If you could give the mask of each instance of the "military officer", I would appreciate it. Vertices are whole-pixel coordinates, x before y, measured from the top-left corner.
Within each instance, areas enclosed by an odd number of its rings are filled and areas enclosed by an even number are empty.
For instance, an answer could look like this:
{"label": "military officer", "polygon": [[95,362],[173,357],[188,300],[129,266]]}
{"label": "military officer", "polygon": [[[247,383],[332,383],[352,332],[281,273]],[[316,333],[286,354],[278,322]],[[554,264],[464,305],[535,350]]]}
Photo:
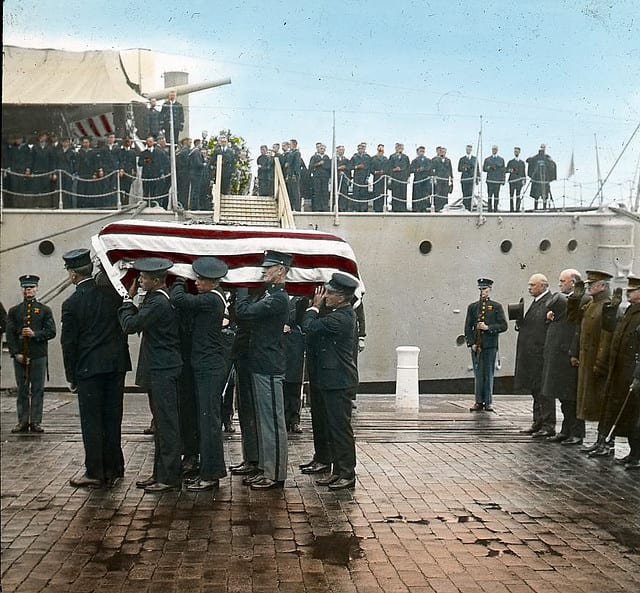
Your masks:
{"label": "military officer", "polygon": [[325,212],[329,210],[329,180],[331,176],[331,158],[325,153],[326,149],[325,144],[317,143],[317,152],[311,157],[308,168],[311,174],[313,187],[312,207],[312,211],[317,212]]}
{"label": "military officer", "polygon": [[249,338],[249,360],[256,410],[259,446],[259,466],[263,473],[244,480],[253,490],[264,490],[283,487],[287,469],[287,435],[284,413],[283,386],[286,363],[283,336],[283,329],[289,318],[289,300],[285,288],[285,280],[292,261],[291,255],[268,249],[265,253],[262,264],[265,294],[256,301],[250,301],[248,288],[239,288],[237,292],[236,313],[238,320],[248,322],[250,331]]}
{"label": "military officer", "polygon": [[[181,489],[181,447],[177,398],[177,382],[182,365],[177,313],[171,304],[166,283],[167,272],[174,264],[165,258],[150,257],[136,260],[132,267],[140,273],[139,279],[132,283],[129,293],[118,312],[121,327],[126,334],[142,333],[142,337],[135,383],[148,392],[155,426],[154,439],[155,453],[153,474],[149,478],[137,481],[136,486],[151,494]],[[137,293],[138,283],[146,293],[139,309],[133,304],[132,298]]]}
{"label": "military officer", "polygon": [[[163,104],[159,116],[159,123],[160,129],[164,130],[165,135],[173,145],[178,144],[179,134],[183,129],[184,125],[184,112],[183,105],[177,99],[177,94],[175,89],[171,89],[168,93],[167,99]],[[173,128],[170,126],[173,122]]]}
{"label": "military officer", "polygon": [[435,193],[435,208],[436,212],[440,212],[448,202],[448,196],[452,190],[452,184],[453,178],[452,165],[450,160],[446,155],[446,148],[438,145],[436,156],[432,158],[432,176],[434,177]]}
{"label": "military officer", "polygon": [[483,171],[487,174],[486,178],[488,197],[488,212],[497,212],[498,208],[500,187],[505,183],[505,166],[504,159],[498,155],[498,145],[493,145],[491,149],[492,154],[486,158],[483,164]]}
{"label": "military officer", "polygon": [[519,212],[521,208],[521,194],[525,178],[525,164],[519,156],[521,151],[520,147],[514,147],[514,158],[509,161],[506,166],[509,176],[510,212]]}
{"label": "military officer", "polygon": [[[310,381],[313,385],[314,407],[322,407],[322,414],[325,419],[332,466],[330,475],[316,481],[320,485],[327,486],[331,491],[354,487],[356,480],[356,456],[354,436],[351,423],[352,401],[355,397],[359,381],[357,368],[353,358],[356,315],[351,303],[358,284],[356,279],[346,274],[337,272],[325,286],[316,289],[311,307],[306,311],[303,320],[303,330],[315,344],[310,354]],[[312,462],[302,469],[303,473],[317,473],[319,463]]]}
{"label": "military officer", "polygon": [[70,480],[70,486],[96,488],[112,485],[124,475],[124,459],[121,446],[121,430],[125,376],[131,365],[126,337],[118,322],[117,312],[122,300],[107,279],[99,285],[92,276],[93,266],[88,249],[74,249],[64,254],[63,259],[70,279],[77,289],[62,305],[62,320],[61,343],[66,377],[71,386],[77,388],[81,427],[85,454],[85,475]]}
{"label": "military officer", "polygon": [[387,186],[386,181],[388,173],[388,166],[389,162],[384,153],[385,148],[383,144],[378,144],[376,154],[371,158],[370,165],[373,176],[373,207],[375,212],[383,212],[385,208],[386,202]]}
{"label": "military officer", "polygon": [[393,212],[407,212],[406,204],[407,196],[407,183],[409,175],[410,163],[408,156],[404,152],[404,145],[401,143],[395,143],[395,152],[389,158],[389,170],[391,177],[391,191],[393,196],[392,205]]}
{"label": "military officer", "polygon": [[28,432],[40,433],[45,432],[41,425],[42,421],[44,386],[47,374],[48,342],[56,336],[55,324],[51,309],[36,299],[39,277],[33,274],[26,274],[19,278],[23,296],[22,302],[10,308],[7,314],[7,343],[10,355],[14,362],[14,369],[17,386],[17,408],[18,424],[12,429],[12,433],[21,433]]}
{"label": "military officer", "polygon": [[195,491],[210,490],[219,486],[219,478],[226,476],[223,447],[221,410],[223,389],[227,375],[227,368],[222,331],[223,322],[228,306],[226,299],[220,288],[220,279],[227,274],[228,268],[224,262],[214,257],[200,257],[193,262],[192,269],[196,276],[197,295],[189,294],[185,287],[185,279],[178,276],[171,289],[171,300],[178,310],[185,310],[191,313],[192,324],[191,365],[197,405],[200,460],[200,475],[187,485],[187,490]]}
{"label": "military officer", "polygon": [[550,186],[551,182],[556,180],[557,176],[557,169],[556,164],[549,155],[546,154],[546,144],[541,144],[537,154],[527,159],[527,174],[531,180],[530,196],[534,199],[534,209],[538,209],[540,199],[542,208],[546,210],[548,201],[552,196]]}
{"label": "military officer", "polygon": [[416,156],[410,166],[410,172],[414,174],[413,181],[412,206],[413,212],[425,212],[429,209],[426,197],[432,193],[430,186],[430,181],[431,163],[430,159],[425,156],[425,146],[419,146],[416,151]]}
{"label": "military officer", "polygon": [[463,204],[466,210],[470,211],[472,207],[472,201],[475,185],[479,184],[480,176],[479,166],[476,158],[472,153],[473,148],[472,145],[467,145],[465,150],[467,154],[459,159],[458,166],[458,170],[461,174],[461,186],[463,198]]}
{"label": "military officer", "polygon": [[472,303],[468,306],[465,322],[465,338],[467,345],[471,350],[471,354],[475,381],[475,404],[469,411],[493,411],[492,401],[493,383],[499,334],[507,330],[507,323],[503,308],[501,304],[489,298],[493,284],[493,280],[486,278],[480,278],[477,282],[480,293],[479,300]]}
{"label": "military officer", "polygon": [[229,143],[227,136],[222,134],[217,137],[218,143],[213,152],[210,163],[211,177],[216,179],[217,171],[217,158],[220,154],[222,158],[221,189],[221,194],[228,195],[231,193],[231,184],[237,159],[236,153],[233,147]]}
{"label": "military officer", "polygon": [[269,154],[267,145],[260,145],[260,156],[257,157],[256,163],[258,167],[258,180],[259,196],[272,196],[274,192],[274,157]]}
{"label": "military officer", "polygon": [[143,193],[145,198],[154,199],[164,208],[166,209],[168,205],[168,196],[162,194],[163,187],[165,182],[163,177],[169,174],[170,170],[170,165],[166,155],[159,147],[155,145],[155,139],[150,135],[146,140],[146,148],[138,155],[138,164],[141,168],[141,174],[143,182]]}
{"label": "military officer", "polygon": [[360,212],[366,212],[368,209],[368,201],[369,197],[368,186],[368,180],[370,173],[371,158],[366,151],[366,143],[362,142],[357,146],[357,152],[352,156],[351,163],[351,168],[353,172],[353,199],[352,206],[349,210]]}
{"label": "military officer", "polygon": [[348,209],[348,194],[351,171],[351,164],[350,159],[345,156],[345,149],[343,145],[336,146],[336,169],[338,181],[337,185],[338,197],[338,205],[339,211],[343,212]]}

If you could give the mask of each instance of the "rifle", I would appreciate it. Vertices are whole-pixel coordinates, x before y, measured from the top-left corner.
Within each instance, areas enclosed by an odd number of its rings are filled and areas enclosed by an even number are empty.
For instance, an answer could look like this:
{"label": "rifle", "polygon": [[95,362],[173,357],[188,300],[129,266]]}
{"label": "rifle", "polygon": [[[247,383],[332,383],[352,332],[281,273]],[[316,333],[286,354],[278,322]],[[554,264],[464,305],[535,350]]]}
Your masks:
{"label": "rifle", "polygon": [[478,304],[478,317],[476,323],[476,330],[475,335],[474,346],[476,346],[476,353],[481,352],[482,334],[482,330],[477,326],[485,321],[486,311],[485,312],[486,303],[486,299],[480,298]]}

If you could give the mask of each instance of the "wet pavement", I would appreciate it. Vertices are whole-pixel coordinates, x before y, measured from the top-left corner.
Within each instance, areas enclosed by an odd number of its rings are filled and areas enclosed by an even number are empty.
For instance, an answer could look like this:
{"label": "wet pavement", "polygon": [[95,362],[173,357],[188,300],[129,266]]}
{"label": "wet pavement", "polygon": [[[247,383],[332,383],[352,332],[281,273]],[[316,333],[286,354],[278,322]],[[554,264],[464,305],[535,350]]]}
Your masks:
{"label": "wet pavement", "polygon": [[[517,432],[530,421],[528,397],[497,396],[495,413],[468,413],[472,396],[422,395],[419,414],[395,413],[393,397],[359,396],[354,422],[357,439],[358,481],[354,491],[331,492],[298,471],[298,464],[309,460],[312,448],[308,410],[303,412],[303,434],[290,437],[290,473],[283,491],[255,492],[241,485],[241,477],[227,477],[217,492],[146,494],[134,482],[151,474],[153,437],[141,435],[150,420],[145,395],[127,394],[122,438],[126,462],[126,476],[111,490],[85,490],[69,487],[68,479],[83,472],[83,452],[76,399],[69,394],[46,393],[43,435],[13,435],[15,399],[5,394],[0,397],[2,453],[2,592],[94,592],[169,593],[175,592],[392,593],[611,593],[640,591],[640,472],[628,472],[611,460],[590,460],[575,448],[539,442]],[[238,432],[226,438],[227,462],[240,462],[240,438]],[[616,457],[627,454],[626,444],[618,443]]]}

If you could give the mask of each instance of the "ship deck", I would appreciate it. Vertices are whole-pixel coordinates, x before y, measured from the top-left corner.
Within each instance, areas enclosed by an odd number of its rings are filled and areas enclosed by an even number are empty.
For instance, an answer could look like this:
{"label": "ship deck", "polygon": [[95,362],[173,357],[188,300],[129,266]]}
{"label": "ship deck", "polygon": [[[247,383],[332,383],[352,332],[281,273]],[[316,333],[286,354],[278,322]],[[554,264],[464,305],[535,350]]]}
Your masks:
{"label": "ship deck", "polygon": [[[111,490],[86,491],[69,487],[68,479],[82,472],[83,452],[76,397],[66,393],[45,394],[44,435],[14,435],[9,432],[15,421],[15,399],[6,394],[0,397],[2,456],[2,592],[151,592],[432,593],[553,593],[634,592],[640,590],[640,472],[628,472],[611,460],[589,460],[576,449],[537,441],[518,432],[530,420],[530,399],[522,396],[496,396],[496,413],[469,414],[472,395],[422,395],[418,413],[396,412],[393,396],[359,395],[354,418],[358,458],[358,483],[354,491],[329,492],[298,471],[298,464],[311,458],[312,446],[309,411],[303,409],[303,434],[290,437],[289,476],[283,491],[255,492],[241,485],[241,477],[227,477],[217,492],[149,495],[135,487],[135,481],[151,473],[152,437],[141,434],[150,417],[144,394],[126,394],[122,441],[126,460],[125,477]],[[227,462],[240,461],[239,432],[224,437]],[[629,452],[624,442],[618,444],[617,458]]]}

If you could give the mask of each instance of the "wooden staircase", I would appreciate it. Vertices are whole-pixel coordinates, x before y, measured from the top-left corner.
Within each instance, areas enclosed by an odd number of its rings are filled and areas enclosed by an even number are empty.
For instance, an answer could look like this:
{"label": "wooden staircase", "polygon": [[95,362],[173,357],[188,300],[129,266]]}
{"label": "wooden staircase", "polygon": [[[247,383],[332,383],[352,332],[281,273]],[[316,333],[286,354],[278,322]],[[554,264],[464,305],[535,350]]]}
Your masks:
{"label": "wooden staircase", "polygon": [[276,200],[272,197],[266,197],[242,195],[222,195],[220,198],[220,223],[234,223],[251,226],[266,226],[281,227]]}

